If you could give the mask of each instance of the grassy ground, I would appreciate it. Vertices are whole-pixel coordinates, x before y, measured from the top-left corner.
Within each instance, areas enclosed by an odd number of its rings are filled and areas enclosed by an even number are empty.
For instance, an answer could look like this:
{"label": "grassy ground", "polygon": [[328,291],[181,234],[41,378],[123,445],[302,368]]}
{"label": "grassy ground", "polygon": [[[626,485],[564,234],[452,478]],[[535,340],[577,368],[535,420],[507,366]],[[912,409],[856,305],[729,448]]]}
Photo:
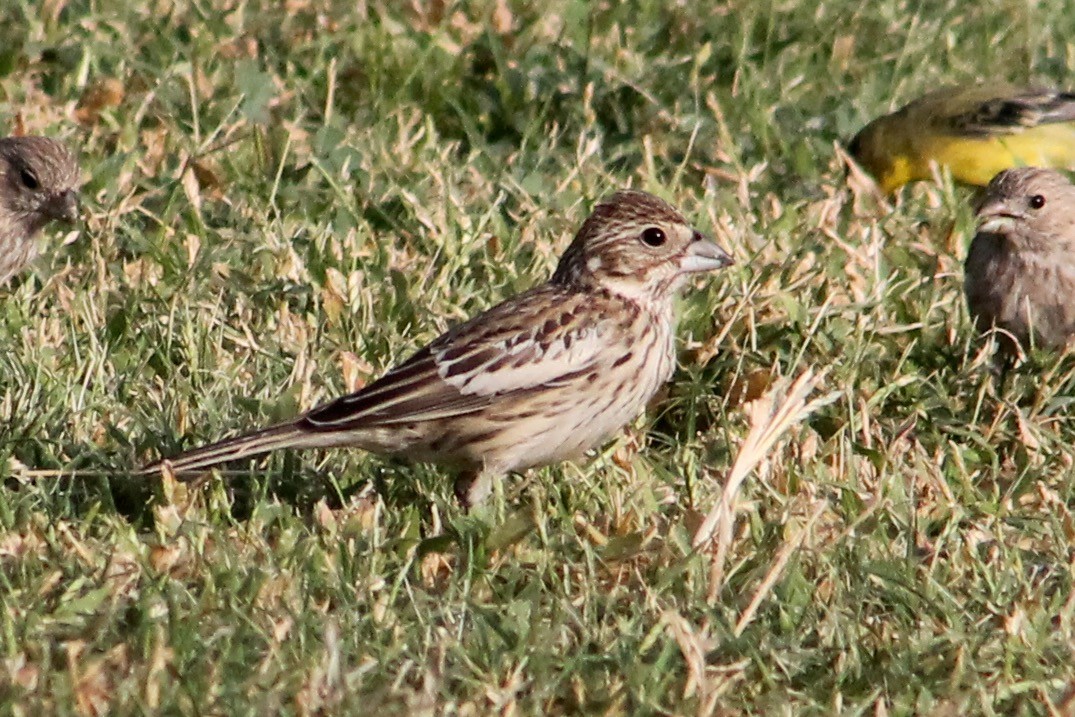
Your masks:
{"label": "grassy ground", "polygon": [[[968,192],[942,183],[909,189],[893,210],[849,191],[832,145],[872,117],[940,83],[991,77],[1071,86],[1075,22],[1065,2],[625,2],[289,2],[264,8],[240,0],[123,2],[13,0],[0,9],[0,127],[59,135],[81,148],[88,219],[17,284],[0,291],[0,548],[0,709],[5,713],[341,714],[1071,714],[1075,423],[1068,417],[1075,362],[1043,356],[999,385],[961,306],[960,268],[969,226]],[[567,464],[506,481],[489,506],[465,516],[452,503],[450,478],[430,467],[392,465],[355,451],[276,456],[193,487],[125,476],[144,460],[286,416],[370,379],[454,322],[542,279],[595,199],[627,184],[661,193],[732,250],[740,263],[683,300],[681,370],[652,412],[587,464]],[[789,393],[788,381],[810,373],[808,406]],[[746,478],[723,506],[721,486]]]}

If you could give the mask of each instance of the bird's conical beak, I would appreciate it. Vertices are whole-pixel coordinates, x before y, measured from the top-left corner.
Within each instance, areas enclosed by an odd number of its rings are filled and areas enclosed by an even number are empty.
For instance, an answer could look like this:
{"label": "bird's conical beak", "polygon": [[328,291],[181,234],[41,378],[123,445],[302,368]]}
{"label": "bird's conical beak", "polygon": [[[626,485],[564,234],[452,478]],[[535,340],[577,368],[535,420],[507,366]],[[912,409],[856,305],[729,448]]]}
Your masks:
{"label": "bird's conical beak", "polygon": [[47,210],[50,217],[54,219],[70,223],[74,223],[78,220],[80,213],[80,207],[79,198],[77,192],[73,190],[68,190],[49,198]]}
{"label": "bird's conical beak", "polygon": [[732,257],[717,245],[699,232],[695,231],[692,242],[688,246],[680,263],[680,270],[687,273],[708,272],[727,267],[734,263]]}
{"label": "bird's conical beak", "polygon": [[1006,202],[1000,201],[984,202],[977,209],[976,213],[977,233],[997,234],[1010,232],[1014,227],[1020,216],[1009,208]]}

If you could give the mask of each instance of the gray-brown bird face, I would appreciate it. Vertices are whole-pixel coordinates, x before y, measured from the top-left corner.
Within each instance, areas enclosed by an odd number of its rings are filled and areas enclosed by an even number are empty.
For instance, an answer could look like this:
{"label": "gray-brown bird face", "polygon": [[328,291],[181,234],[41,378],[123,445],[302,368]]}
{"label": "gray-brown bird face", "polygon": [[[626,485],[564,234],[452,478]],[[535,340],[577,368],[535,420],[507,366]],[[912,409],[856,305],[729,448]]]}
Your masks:
{"label": "gray-brown bird face", "polygon": [[79,168],[74,156],[61,142],[45,137],[26,136],[0,138],[0,207],[30,235],[52,220],[73,221],[78,217],[78,200]]}
{"label": "gray-brown bird face", "polygon": [[620,293],[656,298],[663,298],[677,290],[689,274],[712,271],[730,265],[733,261],[728,254],[689,225],[677,211],[661,199],[641,191],[620,191],[596,206],[561,259],[554,278],[594,283]]}
{"label": "gray-brown bird face", "polygon": [[1075,186],[1062,174],[1054,170],[1029,167],[1004,170],[991,181],[975,207],[979,233],[1001,235],[1017,249],[1038,251],[1075,248]]}

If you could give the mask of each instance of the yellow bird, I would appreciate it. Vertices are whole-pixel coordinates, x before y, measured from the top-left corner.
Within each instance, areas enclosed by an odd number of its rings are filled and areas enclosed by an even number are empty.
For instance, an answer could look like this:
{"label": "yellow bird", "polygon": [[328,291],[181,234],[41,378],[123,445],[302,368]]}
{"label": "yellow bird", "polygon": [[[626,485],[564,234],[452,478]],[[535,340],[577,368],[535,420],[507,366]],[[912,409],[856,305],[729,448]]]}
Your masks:
{"label": "yellow bird", "polygon": [[1021,166],[1075,169],[1075,94],[1048,89],[992,84],[945,88],[926,94],[896,111],[873,120],[854,137],[848,148],[855,161],[875,177],[885,192],[892,192],[906,183],[931,178],[931,161],[948,168],[953,178],[962,183],[984,186],[1001,170]]}

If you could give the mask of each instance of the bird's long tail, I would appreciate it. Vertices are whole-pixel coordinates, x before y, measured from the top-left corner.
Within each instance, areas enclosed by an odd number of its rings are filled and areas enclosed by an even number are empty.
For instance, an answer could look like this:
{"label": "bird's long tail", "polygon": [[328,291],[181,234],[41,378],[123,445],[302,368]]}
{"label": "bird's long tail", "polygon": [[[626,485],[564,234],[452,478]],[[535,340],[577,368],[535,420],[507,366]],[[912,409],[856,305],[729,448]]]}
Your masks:
{"label": "bird's long tail", "polygon": [[321,444],[316,435],[302,428],[298,422],[290,422],[214,443],[182,453],[146,466],[139,472],[143,474],[152,474],[161,470],[166,462],[175,473],[188,473],[220,463],[254,456],[277,449],[311,447]]}

